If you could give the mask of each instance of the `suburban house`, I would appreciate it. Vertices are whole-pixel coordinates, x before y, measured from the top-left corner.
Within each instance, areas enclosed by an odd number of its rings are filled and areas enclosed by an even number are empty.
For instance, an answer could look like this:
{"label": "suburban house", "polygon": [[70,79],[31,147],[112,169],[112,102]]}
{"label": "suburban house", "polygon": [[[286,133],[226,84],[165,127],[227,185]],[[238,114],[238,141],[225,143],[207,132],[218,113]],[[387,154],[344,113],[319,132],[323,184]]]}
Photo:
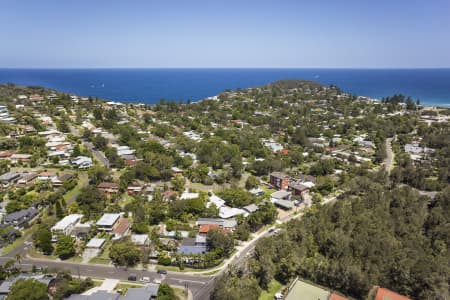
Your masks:
{"label": "suburban house", "polygon": [[5,218],[4,222],[5,224],[14,226],[15,228],[19,228],[23,227],[29,223],[27,222],[29,222],[39,214],[39,210],[35,208],[31,207],[32,208],[25,209],[8,214]]}
{"label": "suburban house", "polygon": [[199,239],[195,238],[184,238],[181,245],[178,250],[177,253],[182,254],[203,254],[207,252],[206,239],[206,237],[199,236],[197,237],[201,237]]}
{"label": "suburban house", "polygon": [[88,242],[85,247],[87,249],[89,249],[97,254],[100,252],[104,245],[106,241],[106,239],[102,238],[95,238],[95,237],[88,241]]}
{"label": "suburban house", "polygon": [[199,218],[196,223],[197,226],[208,225],[214,224],[220,226],[218,227],[224,229],[228,230],[233,231],[237,225],[237,221],[234,219],[230,219],[210,218]]}
{"label": "suburban house", "polygon": [[121,214],[115,213],[105,213],[96,223],[97,227],[99,231],[107,231],[111,232],[115,227],[118,223],[119,220],[121,216]]}
{"label": "suburban house", "polygon": [[275,192],[271,194],[271,202],[280,207],[284,209],[290,209],[294,207],[294,201],[291,200],[291,197],[292,193],[288,191],[281,190]]}
{"label": "suburban house", "polygon": [[135,245],[140,246],[146,246],[150,244],[150,240],[148,234],[132,234],[131,236],[131,240]]}
{"label": "suburban house", "polygon": [[0,183],[4,186],[2,187],[7,187],[12,184],[19,180],[20,176],[21,177],[20,173],[11,171],[3,174],[0,177]]}
{"label": "suburban house", "polygon": [[243,209],[244,210],[249,214],[250,214],[257,211],[259,209],[257,205],[255,204],[249,204],[251,205],[244,206]]}
{"label": "suburban house", "polygon": [[233,218],[234,217],[239,215],[243,215],[246,216],[247,214],[248,213],[244,210],[239,208],[234,208],[226,206],[222,206],[219,210],[219,214],[220,218],[225,219]]}
{"label": "suburban house", "polygon": [[173,176],[183,176],[183,170],[177,167],[172,167],[171,169]]}
{"label": "suburban house", "polygon": [[132,184],[127,187],[127,191],[128,195],[137,195],[141,193],[143,191],[144,187],[141,185]]}
{"label": "suburban house", "polygon": [[199,193],[191,193],[187,191],[185,191],[181,194],[180,199],[182,200],[186,200],[199,198]]}
{"label": "suburban house", "polygon": [[116,292],[110,292],[101,290],[97,290],[97,291],[89,295],[85,295],[75,294],[71,295],[67,300],[149,300],[157,298],[159,288],[159,284],[153,283],[149,283],[143,287],[135,288],[129,287],[126,292],[124,296]]}
{"label": "suburban house", "polygon": [[214,194],[212,194],[209,198],[209,202],[207,203],[207,207],[210,207],[210,205],[214,204],[216,207],[220,209],[221,207],[225,205],[225,200],[219,197]]}
{"label": "suburban house", "polygon": [[77,223],[79,223],[81,220],[83,216],[82,214],[72,214],[67,216],[66,216],[55,224],[51,229],[52,233],[52,238],[55,242],[56,241],[58,237],[58,235],[70,235],[75,227]]}
{"label": "suburban house", "polygon": [[289,191],[292,191],[293,195],[298,196],[302,196],[309,191],[309,187],[300,182],[296,181],[294,181],[289,183],[288,188]]}
{"label": "suburban house", "polygon": [[54,172],[45,171],[38,174],[37,180],[44,181],[51,181],[57,179],[57,174],[58,173]]}
{"label": "suburban house", "polygon": [[23,173],[20,179],[17,181],[18,185],[24,186],[29,184],[33,182],[38,176],[39,175],[35,172],[30,172],[28,173]]}
{"label": "suburban house", "polygon": [[119,185],[118,183],[108,182],[103,182],[99,184],[97,188],[102,192],[103,192],[109,196],[116,194],[119,192]]}
{"label": "suburban house", "polygon": [[204,224],[199,226],[199,230],[198,231],[199,235],[207,235],[209,231],[213,229],[217,229],[220,228],[218,224]]}
{"label": "suburban house", "polygon": [[0,151],[0,160],[10,160],[12,155],[16,153],[13,151]]}
{"label": "suburban house", "polygon": [[32,156],[31,154],[12,154],[10,158],[11,162],[11,163],[16,164],[20,162],[29,162],[31,160]]}
{"label": "suburban house", "polygon": [[84,169],[89,168],[93,165],[92,160],[90,157],[83,156],[79,156],[71,160],[71,163],[73,167],[80,169]]}
{"label": "suburban house", "polygon": [[62,186],[65,182],[68,182],[74,179],[75,176],[73,174],[67,173],[62,175],[57,177],[57,178],[52,180],[52,184],[54,187],[58,187]]}
{"label": "suburban house", "polygon": [[376,293],[374,300],[382,300],[386,299],[393,300],[411,300],[410,298],[399,294],[392,291],[388,289],[379,287],[376,287],[377,290]]}
{"label": "suburban house", "polygon": [[112,239],[119,239],[123,237],[128,234],[130,227],[130,223],[128,219],[127,218],[123,218],[121,217],[116,223],[113,228],[111,232],[114,234],[114,238]]}
{"label": "suburban house", "polygon": [[270,175],[270,184],[277,189],[287,189],[290,181],[290,176],[286,175],[285,173],[279,172],[272,172]]}

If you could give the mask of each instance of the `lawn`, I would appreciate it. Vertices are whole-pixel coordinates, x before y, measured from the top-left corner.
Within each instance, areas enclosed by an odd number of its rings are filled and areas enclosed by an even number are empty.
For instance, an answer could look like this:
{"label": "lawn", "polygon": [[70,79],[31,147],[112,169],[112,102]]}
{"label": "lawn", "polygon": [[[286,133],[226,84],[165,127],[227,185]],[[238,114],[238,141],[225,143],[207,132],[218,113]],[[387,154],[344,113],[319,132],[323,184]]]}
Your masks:
{"label": "lawn", "polygon": [[94,257],[89,260],[89,263],[96,264],[106,264],[106,265],[110,264],[110,260],[109,258],[107,259],[99,257]]}
{"label": "lawn", "polygon": [[35,247],[31,247],[28,251],[28,255],[34,258],[39,258],[43,259],[56,260],[58,257],[55,255],[44,255],[44,254],[37,251]]}
{"label": "lawn", "polygon": [[100,255],[89,260],[89,263],[102,264],[110,264],[110,260],[109,255],[111,243],[110,241],[107,241],[105,245],[104,249]]}
{"label": "lawn", "polygon": [[77,184],[73,189],[69,191],[63,196],[67,203],[67,204],[75,200],[77,196],[80,192],[82,188],[86,185],[88,181],[88,177],[84,175],[80,175],[78,179],[78,183]]}
{"label": "lawn", "polygon": [[271,194],[277,190],[270,188],[267,186],[263,184],[264,185],[260,185],[261,190],[263,190],[264,191],[266,196]]}
{"label": "lawn", "polygon": [[187,294],[185,293],[184,289],[178,288],[172,286],[173,290],[175,291],[175,295],[177,296],[179,300],[184,300],[188,298]]}
{"label": "lawn", "polygon": [[18,247],[23,244],[25,240],[37,230],[37,226],[32,226],[24,231],[21,237],[17,239],[12,243],[6,246],[2,249],[2,254],[4,255],[14,250]]}
{"label": "lawn", "polygon": [[259,300],[272,300],[274,299],[274,295],[280,290],[282,286],[278,281],[274,280],[272,280],[269,285],[268,291],[263,290],[263,291],[259,297]]}

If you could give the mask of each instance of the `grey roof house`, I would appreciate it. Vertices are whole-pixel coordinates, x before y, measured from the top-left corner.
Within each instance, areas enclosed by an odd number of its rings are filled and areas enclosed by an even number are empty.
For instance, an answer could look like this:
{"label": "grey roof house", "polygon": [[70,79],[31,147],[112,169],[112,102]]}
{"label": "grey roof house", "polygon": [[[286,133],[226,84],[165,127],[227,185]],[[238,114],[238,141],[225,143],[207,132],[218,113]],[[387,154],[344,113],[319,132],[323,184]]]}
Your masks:
{"label": "grey roof house", "polygon": [[120,295],[119,293],[103,291],[101,290],[94,293],[90,295],[85,295],[75,294],[70,296],[67,300],[149,300],[157,298],[159,288],[159,284],[151,283],[143,287],[137,288],[129,288],[124,296]]}
{"label": "grey roof house", "polygon": [[39,210],[35,208],[31,207],[30,208],[17,211],[7,215],[5,218],[4,222],[5,224],[14,226],[19,228],[24,226],[25,225],[35,217],[39,214]]}

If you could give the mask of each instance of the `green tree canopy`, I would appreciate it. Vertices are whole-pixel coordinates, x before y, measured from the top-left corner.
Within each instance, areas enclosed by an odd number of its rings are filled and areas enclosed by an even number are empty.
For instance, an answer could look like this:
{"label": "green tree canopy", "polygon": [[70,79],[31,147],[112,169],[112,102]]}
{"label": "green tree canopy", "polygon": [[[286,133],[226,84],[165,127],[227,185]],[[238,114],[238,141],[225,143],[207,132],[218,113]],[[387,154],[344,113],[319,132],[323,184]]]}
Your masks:
{"label": "green tree canopy", "polygon": [[10,291],[7,297],[8,300],[45,300],[49,298],[47,291],[47,285],[38,281],[35,279],[19,279],[11,286]]}

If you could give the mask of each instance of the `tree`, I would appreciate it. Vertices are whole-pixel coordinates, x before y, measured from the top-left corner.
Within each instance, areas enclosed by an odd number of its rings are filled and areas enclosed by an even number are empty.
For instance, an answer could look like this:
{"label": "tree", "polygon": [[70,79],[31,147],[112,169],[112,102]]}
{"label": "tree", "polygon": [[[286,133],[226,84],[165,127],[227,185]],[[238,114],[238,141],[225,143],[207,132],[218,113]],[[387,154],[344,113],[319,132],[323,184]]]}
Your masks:
{"label": "tree", "polygon": [[55,206],[55,213],[58,219],[61,219],[64,215],[64,214],[60,201],[56,201]]}
{"label": "tree", "polygon": [[46,227],[40,226],[40,227],[34,235],[33,240],[35,247],[37,248],[45,254],[51,254],[53,251],[52,238],[52,234],[50,230]]}
{"label": "tree", "polygon": [[75,294],[80,294],[94,286],[94,283],[91,278],[82,279],[74,278],[71,276],[69,271],[59,271],[56,276],[56,278],[54,286],[54,290],[52,294],[54,300],[58,300],[67,299],[70,295]]}
{"label": "tree", "polygon": [[49,299],[47,291],[47,284],[42,283],[35,279],[19,279],[11,286],[10,291],[7,297],[8,300],[44,300]]}
{"label": "tree", "polygon": [[250,175],[247,179],[245,184],[245,188],[248,190],[258,187],[259,183],[259,179],[257,177]]}
{"label": "tree", "polygon": [[157,299],[160,300],[178,300],[178,298],[175,293],[174,289],[169,286],[168,284],[162,283],[161,283],[159,287],[158,292]]}
{"label": "tree", "polygon": [[208,239],[208,247],[211,251],[215,251],[222,255],[223,256],[227,256],[230,254],[234,247],[234,241],[232,235],[220,229],[213,229],[209,231],[207,235]]}
{"label": "tree", "polygon": [[135,265],[139,262],[140,258],[140,250],[128,239],[124,239],[126,240],[117,241],[112,244],[110,251],[109,256],[113,263],[120,266],[126,266],[131,267]]}
{"label": "tree", "polygon": [[75,240],[70,236],[66,235],[62,235],[58,237],[58,240],[56,245],[55,254],[59,256],[62,259],[66,259],[71,257],[76,253],[75,248]]}
{"label": "tree", "polygon": [[185,181],[184,177],[180,176],[175,176],[171,181],[173,189],[174,190],[180,192],[184,191]]}
{"label": "tree", "polygon": [[224,274],[217,278],[215,280],[214,288],[211,295],[211,300],[221,300],[225,299],[230,300],[240,300],[244,299],[249,300],[257,300],[261,292],[261,288],[260,288],[256,279],[245,276],[240,277],[236,274],[232,274],[231,272],[228,274]]}
{"label": "tree", "polygon": [[103,193],[98,190],[95,186],[89,186],[83,189],[82,189],[80,194],[76,200],[80,208],[83,212],[85,216],[89,218],[98,214],[104,210],[105,204],[106,199]]}
{"label": "tree", "polygon": [[110,173],[109,169],[106,168],[102,166],[98,166],[98,165],[89,169],[88,174],[91,181],[95,184],[97,184],[103,181],[109,177]]}

